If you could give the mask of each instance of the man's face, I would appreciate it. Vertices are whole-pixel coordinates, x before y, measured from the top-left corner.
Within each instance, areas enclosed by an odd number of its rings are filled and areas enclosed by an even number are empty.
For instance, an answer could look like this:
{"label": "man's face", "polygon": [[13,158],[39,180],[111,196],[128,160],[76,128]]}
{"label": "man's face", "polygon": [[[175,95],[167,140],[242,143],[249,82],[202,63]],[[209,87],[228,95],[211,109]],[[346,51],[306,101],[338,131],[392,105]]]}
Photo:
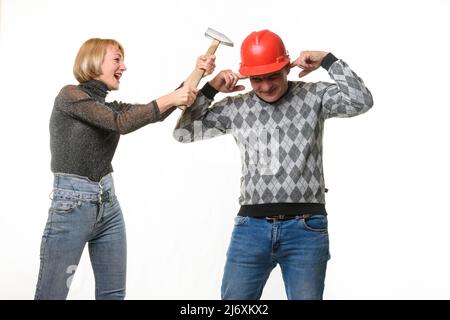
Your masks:
{"label": "man's face", "polygon": [[254,76],[250,76],[250,81],[253,89],[257,96],[266,101],[270,103],[276,101],[285,94],[288,88],[288,83],[287,76],[290,69],[287,67],[279,71],[272,73]]}

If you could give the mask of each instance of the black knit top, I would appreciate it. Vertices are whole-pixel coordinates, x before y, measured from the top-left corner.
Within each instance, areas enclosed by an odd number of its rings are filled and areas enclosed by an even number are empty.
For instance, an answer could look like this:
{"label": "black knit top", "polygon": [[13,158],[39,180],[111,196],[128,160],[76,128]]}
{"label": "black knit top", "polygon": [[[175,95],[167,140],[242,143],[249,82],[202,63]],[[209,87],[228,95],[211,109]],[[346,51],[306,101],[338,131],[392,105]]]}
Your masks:
{"label": "black knit top", "polygon": [[108,92],[106,85],[99,80],[92,80],[76,86],[72,85],[64,86],[56,98],[50,120],[51,169],[53,172],[74,174],[87,177],[93,181],[98,181],[107,174],[113,171],[111,163],[121,134],[126,134],[150,123],[164,120],[175,108],[172,108],[161,114],[155,100],[147,104],[130,104],[119,102],[105,102],[105,98]]}

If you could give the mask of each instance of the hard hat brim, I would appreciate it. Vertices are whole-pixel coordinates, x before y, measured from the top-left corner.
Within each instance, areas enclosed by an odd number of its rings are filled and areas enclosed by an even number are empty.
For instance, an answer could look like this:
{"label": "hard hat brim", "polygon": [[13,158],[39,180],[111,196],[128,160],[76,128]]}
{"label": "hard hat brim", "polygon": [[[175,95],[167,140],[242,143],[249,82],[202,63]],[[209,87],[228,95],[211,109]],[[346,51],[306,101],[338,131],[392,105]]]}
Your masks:
{"label": "hard hat brim", "polygon": [[241,65],[239,71],[240,74],[244,76],[251,76],[262,75],[271,73],[276,72],[284,68],[290,62],[288,57],[285,57],[287,58],[281,60],[281,61],[271,64],[259,66],[243,66],[241,62]]}

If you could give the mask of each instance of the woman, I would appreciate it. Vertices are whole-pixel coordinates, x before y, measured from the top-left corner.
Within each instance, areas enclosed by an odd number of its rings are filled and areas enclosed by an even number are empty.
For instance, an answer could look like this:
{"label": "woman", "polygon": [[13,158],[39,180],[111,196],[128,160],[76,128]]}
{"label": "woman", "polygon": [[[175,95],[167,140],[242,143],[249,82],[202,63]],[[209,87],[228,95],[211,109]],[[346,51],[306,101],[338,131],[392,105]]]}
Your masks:
{"label": "woman", "polygon": [[[123,299],[125,295],[126,273],[126,240],[125,227],[120,206],[114,191],[111,162],[121,134],[127,134],[150,123],[164,120],[177,106],[184,105],[189,106],[195,99],[197,92],[196,88],[182,87],[147,104],[130,104],[118,102],[105,102],[105,98],[109,90],[118,90],[121,78],[126,68],[124,64],[124,49],[116,40],[94,38],[84,42],[77,55],[74,66],[74,76],[81,84],[65,86],[56,97],[50,121],[51,168],[54,173],[54,188],[52,194],[52,201],[47,222],[42,239],[40,257],[41,261],[35,299],[66,299],[71,280],[78,264],[85,244],[89,242],[89,253],[95,277],[96,289],[96,299]],[[209,75],[214,67],[214,58],[201,56],[197,61],[197,67],[205,70]]]}

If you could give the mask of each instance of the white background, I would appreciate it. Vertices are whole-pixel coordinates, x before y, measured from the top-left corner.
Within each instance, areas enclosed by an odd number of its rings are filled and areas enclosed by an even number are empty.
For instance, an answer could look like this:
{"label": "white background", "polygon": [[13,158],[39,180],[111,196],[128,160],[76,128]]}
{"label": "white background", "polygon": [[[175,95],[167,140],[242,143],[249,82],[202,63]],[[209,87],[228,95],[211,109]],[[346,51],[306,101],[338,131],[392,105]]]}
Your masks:
{"label": "white background", "polygon": [[[448,205],[450,115],[448,85],[449,63],[450,3],[446,1],[301,1],[252,0],[248,1],[119,1],[1,0],[1,66],[0,265],[0,299],[33,299],[39,264],[39,247],[50,201],[48,197],[52,187],[49,144],[48,122],[54,98],[63,85],[76,82],[72,75],[73,60],[82,42],[92,37],[115,38],[125,46],[127,70],[123,78],[120,91],[111,93],[108,98],[131,102],[147,102],[173,90],[192,70],[197,56],[205,51],[211,41],[203,36],[208,26],[221,31],[235,42],[235,48],[220,47],[217,52],[217,71],[226,68],[238,69],[240,42],[252,31],[268,28],[282,36],[293,60],[303,50],[326,50],[345,60],[363,79],[373,94],[375,103],[371,111],[356,118],[326,120],[324,158],[331,250],[324,299],[450,299],[450,211]],[[240,161],[238,150],[231,135],[183,146],[172,139],[172,130],[179,115],[179,110],[163,123],[152,124],[122,138],[113,162],[117,190],[127,224],[128,246],[127,299],[218,299],[226,250],[238,208]],[[69,299],[93,299],[94,281],[86,249],[69,293]],[[275,268],[262,295],[266,299],[286,299],[279,270]],[[306,81],[330,80],[324,69],[305,77]],[[295,81],[299,69],[288,76]]]}

